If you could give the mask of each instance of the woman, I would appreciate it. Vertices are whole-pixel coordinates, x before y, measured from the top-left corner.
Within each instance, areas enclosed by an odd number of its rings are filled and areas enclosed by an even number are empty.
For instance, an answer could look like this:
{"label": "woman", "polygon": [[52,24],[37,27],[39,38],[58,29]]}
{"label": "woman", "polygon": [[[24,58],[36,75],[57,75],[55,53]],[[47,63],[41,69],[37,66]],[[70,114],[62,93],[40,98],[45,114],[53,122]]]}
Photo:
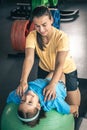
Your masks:
{"label": "woman", "polygon": [[18,85],[17,92],[20,96],[21,95],[25,92],[28,87],[28,78],[34,62],[34,56],[36,52],[37,56],[38,54],[39,60],[38,77],[44,78],[49,72],[53,71],[54,73],[48,85],[44,88],[43,93],[45,96],[45,101],[47,100],[54,99],[56,96],[56,91],[55,87],[60,79],[63,72],[65,75],[66,80],[67,96],[67,100],[69,104],[76,105],[80,106],[80,92],[78,88],[77,77],[77,71],[76,66],[72,58],[69,53],[69,41],[67,35],[62,31],[57,29],[52,26],[53,22],[53,19],[51,14],[48,8],[44,6],[39,6],[34,9],[32,13],[32,21],[34,22],[35,26],[35,30],[29,33],[29,34],[26,39],[25,57],[23,67],[22,73],[19,86]]}

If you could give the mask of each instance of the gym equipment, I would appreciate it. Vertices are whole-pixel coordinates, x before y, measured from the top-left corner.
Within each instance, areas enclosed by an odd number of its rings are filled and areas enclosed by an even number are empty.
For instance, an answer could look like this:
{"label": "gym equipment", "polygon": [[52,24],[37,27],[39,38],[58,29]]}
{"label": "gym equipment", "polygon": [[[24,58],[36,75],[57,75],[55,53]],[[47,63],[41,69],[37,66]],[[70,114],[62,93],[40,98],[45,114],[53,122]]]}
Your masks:
{"label": "gym equipment", "polygon": [[48,5],[51,7],[56,7],[58,3],[58,0],[48,0],[50,4]]}
{"label": "gym equipment", "polygon": [[75,9],[77,10],[60,10],[60,21],[63,22],[71,21],[76,19],[79,15],[79,9]]}
{"label": "gym equipment", "polygon": [[39,124],[37,125],[33,128],[29,127],[30,126],[25,125],[18,119],[17,115],[17,111],[18,105],[13,103],[8,104],[6,105],[2,114],[1,121],[1,130],[46,130],[44,129],[51,130],[74,130],[74,119],[72,114],[66,115],[59,114],[59,113],[54,110],[51,111],[46,113],[46,118],[41,119]]}
{"label": "gym equipment", "polygon": [[15,19],[13,20],[17,19],[21,19],[19,20],[24,19],[25,19],[25,20],[30,18],[31,10],[31,5],[28,3],[17,3],[15,8],[10,11],[10,15],[11,19]]}
{"label": "gym equipment", "polygon": [[56,8],[50,8],[50,10],[52,14],[54,20],[53,25],[55,27],[58,29],[60,28],[60,11]]}
{"label": "gym equipment", "polygon": [[36,7],[40,5],[48,5],[48,3],[49,5],[48,0],[32,0],[32,10]]}
{"label": "gym equipment", "polygon": [[79,15],[79,9],[73,10],[64,10],[63,8],[67,3],[69,1],[65,0],[58,0],[57,8],[60,10],[60,22],[67,22],[75,20]]}
{"label": "gym equipment", "polygon": [[25,48],[25,45],[26,37],[32,29],[33,31],[34,29],[34,24],[30,22],[32,21],[26,20],[15,20],[12,25],[11,32],[11,41],[13,49],[20,52],[24,52]]}
{"label": "gym equipment", "polygon": [[17,3],[15,8],[10,11],[10,18],[13,19],[19,19],[20,20],[25,19],[26,20],[30,18],[31,12],[34,8],[40,5],[44,5],[50,7],[48,6],[52,7],[51,6],[53,7],[57,5],[58,1],[59,0],[32,0],[32,2],[30,3]]}
{"label": "gym equipment", "polygon": [[55,7],[57,5],[58,1],[59,0],[32,0],[32,10],[36,7],[40,5],[44,5],[50,7]]}
{"label": "gym equipment", "polygon": [[[17,3],[16,7],[17,5],[17,7],[11,10],[10,15],[11,18],[14,19],[29,19],[31,14],[31,11],[36,7],[40,5],[44,5],[50,8],[56,8],[60,10],[60,21],[63,22],[72,21],[76,19],[79,15],[78,16],[79,12],[79,9],[75,10],[61,10],[60,7],[62,1],[54,0],[32,0],[32,2],[30,3]],[[59,5],[58,3],[59,1]]]}

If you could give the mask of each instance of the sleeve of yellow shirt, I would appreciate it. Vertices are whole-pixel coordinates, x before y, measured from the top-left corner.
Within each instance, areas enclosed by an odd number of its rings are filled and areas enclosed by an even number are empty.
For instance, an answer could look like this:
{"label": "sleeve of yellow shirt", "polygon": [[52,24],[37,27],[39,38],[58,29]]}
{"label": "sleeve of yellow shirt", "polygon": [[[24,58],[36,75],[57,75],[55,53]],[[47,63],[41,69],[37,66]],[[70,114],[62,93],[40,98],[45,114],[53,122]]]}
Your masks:
{"label": "sleeve of yellow shirt", "polygon": [[69,39],[67,35],[63,32],[61,30],[61,32],[58,42],[57,47],[57,51],[69,51]]}
{"label": "sleeve of yellow shirt", "polygon": [[26,44],[25,48],[31,48],[35,49],[36,38],[36,34],[35,30],[33,31],[31,31],[26,38]]}

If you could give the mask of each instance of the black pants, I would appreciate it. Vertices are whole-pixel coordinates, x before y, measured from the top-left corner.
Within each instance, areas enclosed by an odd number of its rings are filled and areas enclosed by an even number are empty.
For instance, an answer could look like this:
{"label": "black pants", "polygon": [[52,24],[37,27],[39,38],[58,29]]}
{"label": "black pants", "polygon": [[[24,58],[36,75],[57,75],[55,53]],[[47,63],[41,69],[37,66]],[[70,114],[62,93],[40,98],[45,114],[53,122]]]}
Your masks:
{"label": "black pants", "polygon": [[74,71],[70,73],[66,74],[65,75],[66,85],[67,91],[73,91],[77,89],[78,85],[77,71],[77,70]]}
{"label": "black pants", "polygon": [[43,79],[50,73],[46,71],[45,71],[39,67],[38,68],[38,78],[43,78]]}

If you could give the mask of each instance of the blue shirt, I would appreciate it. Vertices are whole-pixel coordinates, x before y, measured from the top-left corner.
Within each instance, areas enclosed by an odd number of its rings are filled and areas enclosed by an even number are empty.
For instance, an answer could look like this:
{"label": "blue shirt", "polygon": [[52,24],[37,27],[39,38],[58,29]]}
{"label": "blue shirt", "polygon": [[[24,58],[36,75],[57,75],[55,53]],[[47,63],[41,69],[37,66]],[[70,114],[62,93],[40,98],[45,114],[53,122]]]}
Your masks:
{"label": "blue shirt", "polygon": [[[59,81],[57,85],[56,86],[56,98],[54,100],[44,101],[43,89],[49,84],[50,80],[51,79],[37,79],[28,83],[29,85],[28,89],[27,91],[31,90],[38,95],[41,106],[44,111],[49,111],[53,109],[57,109],[55,110],[58,111],[60,113],[65,114],[69,114],[70,112],[70,106],[65,102],[66,92],[65,85],[63,84],[64,83]],[[21,98],[16,94],[16,90],[12,91],[9,95],[7,99],[7,103],[13,102],[17,104],[19,104],[21,100]]]}

